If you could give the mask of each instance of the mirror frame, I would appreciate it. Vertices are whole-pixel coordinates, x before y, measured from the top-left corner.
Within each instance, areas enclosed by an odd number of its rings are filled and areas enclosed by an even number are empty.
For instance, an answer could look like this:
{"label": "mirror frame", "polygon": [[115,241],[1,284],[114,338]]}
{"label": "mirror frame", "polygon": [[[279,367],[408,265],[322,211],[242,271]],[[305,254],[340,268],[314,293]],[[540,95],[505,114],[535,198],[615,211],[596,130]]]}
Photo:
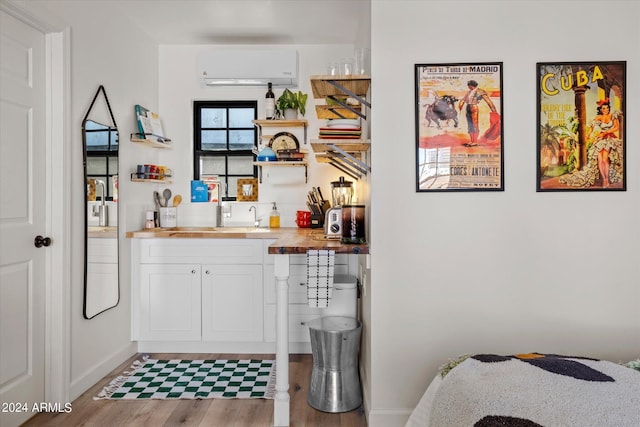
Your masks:
{"label": "mirror frame", "polygon": [[83,317],[86,319],[91,319],[108,310],[117,306],[120,300],[120,272],[119,263],[120,259],[119,240],[119,222],[116,228],[117,262],[118,263],[117,282],[117,298],[114,304],[101,310],[94,314],[88,315],[87,310],[88,276],[88,253],[89,233],[88,206],[87,171],[87,150],[86,125],[88,121],[99,123],[89,119],[89,116],[100,93],[102,93],[111,119],[111,125],[104,125],[117,132],[118,142],[118,156],[119,154],[119,143],[120,135],[104,86],[100,85],[94,96],[82,122],[82,146],[83,150],[84,198],[84,274],[83,301]]}

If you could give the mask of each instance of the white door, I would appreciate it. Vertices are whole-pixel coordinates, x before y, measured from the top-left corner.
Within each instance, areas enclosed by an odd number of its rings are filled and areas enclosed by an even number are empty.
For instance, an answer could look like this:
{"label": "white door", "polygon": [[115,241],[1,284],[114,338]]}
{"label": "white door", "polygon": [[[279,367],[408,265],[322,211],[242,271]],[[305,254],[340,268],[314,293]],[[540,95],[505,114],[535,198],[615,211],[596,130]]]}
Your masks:
{"label": "white door", "polygon": [[3,406],[0,412],[0,425],[8,427],[17,425],[33,415],[31,411],[34,402],[44,402],[45,396],[44,370],[45,340],[44,326],[45,312],[45,253],[47,246],[35,247],[34,238],[39,235],[45,236],[45,190],[45,34],[0,10],[0,283],[0,400]]}

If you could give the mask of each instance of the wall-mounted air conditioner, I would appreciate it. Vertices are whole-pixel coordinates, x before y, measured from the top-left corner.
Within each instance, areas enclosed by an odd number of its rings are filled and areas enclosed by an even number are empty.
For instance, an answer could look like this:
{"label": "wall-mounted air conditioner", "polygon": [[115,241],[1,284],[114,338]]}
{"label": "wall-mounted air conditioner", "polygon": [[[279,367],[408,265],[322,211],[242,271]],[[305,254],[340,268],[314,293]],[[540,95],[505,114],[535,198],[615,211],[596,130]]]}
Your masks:
{"label": "wall-mounted air conditioner", "polygon": [[230,86],[245,85],[255,85],[266,86],[269,81],[276,87],[293,87],[298,85],[298,54],[296,50],[284,49],[266,49],[252,50],[240,48],[236,49],[216,49],[203,52],[198,57],[198,77],[203,84],[208,85]]}

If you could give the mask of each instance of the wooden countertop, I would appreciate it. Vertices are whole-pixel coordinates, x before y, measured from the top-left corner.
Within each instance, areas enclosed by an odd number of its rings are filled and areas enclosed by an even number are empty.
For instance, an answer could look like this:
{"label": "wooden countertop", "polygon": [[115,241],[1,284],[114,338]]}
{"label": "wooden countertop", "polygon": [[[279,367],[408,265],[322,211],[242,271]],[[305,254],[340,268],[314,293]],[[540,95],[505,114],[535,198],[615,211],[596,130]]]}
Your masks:
{"label": "wooden countertop", "polygon": [[326,239],[322,229],[284,228],[273,229],[265,228],[243,227],[176,227],[174,228],[158,228],[127,232],[125,237],[134,238],[238,238],[261,239],[277,239],[269,248],[268,253],[273,254],[305,254],[308,249],[319,250],[333,250],[337,253],[346,254],[369,254],[369,244],[342,244],[339,239]]}
{"label": "wooden countertop", "polygon": [[118,238],[118,226],[88,226],[87,233],[88,238]]}

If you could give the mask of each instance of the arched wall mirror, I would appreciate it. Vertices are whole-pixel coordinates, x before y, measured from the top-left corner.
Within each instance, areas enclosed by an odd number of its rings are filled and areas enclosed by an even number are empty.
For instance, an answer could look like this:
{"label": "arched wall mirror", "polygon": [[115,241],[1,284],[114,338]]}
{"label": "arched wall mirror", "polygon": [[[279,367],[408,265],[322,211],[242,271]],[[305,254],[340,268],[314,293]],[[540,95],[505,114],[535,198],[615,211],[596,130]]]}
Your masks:
{"label": "arched wall mirror", "polygon": [[[107,310],[116,306],[119,301],[118,250],[118,220],[117,216],[118,186],[118,153],[119,137],[116,123],[104,87],[100,85],[82,122],[84,179],[85,181],[85,262],[83,314],[86,319],[90,319]],[[101,94],[104,103],[95,104]]]}

